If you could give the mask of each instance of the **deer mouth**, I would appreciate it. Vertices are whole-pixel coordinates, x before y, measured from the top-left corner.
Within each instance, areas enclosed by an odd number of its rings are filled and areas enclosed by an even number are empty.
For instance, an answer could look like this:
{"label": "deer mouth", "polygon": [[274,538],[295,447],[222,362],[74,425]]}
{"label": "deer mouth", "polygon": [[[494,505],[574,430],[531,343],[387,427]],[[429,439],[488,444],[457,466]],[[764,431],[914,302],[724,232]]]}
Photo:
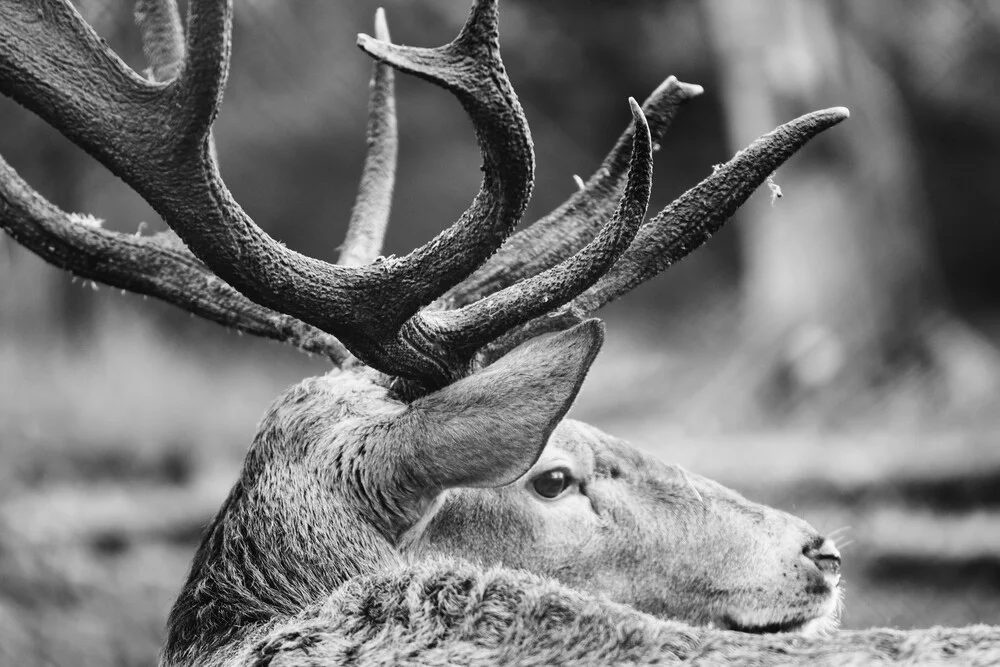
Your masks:
{"label": "deer mouth", "polygon": [[796,619],[760,624],[741,624],[731,617],[727,615],[718,620],[717,624],[724,629],[752,634],[766,634],[789,633],[801,632],[808,623],[815,619]]}
{"label": "deer mouth", "polygon": [[741,620],[737,620],[739,614],[725,613],[716,618],[714,625],[723,629],[751,634],[765,634],[794,633],[816,637],[826,636],[837,629],[839,625],[843,602],[843,589],[838,586],[832,590],[832,596],[807,615],[798,614],[793,616],[786,616],[780,620],[767,619],[767,614],[745,614]]}

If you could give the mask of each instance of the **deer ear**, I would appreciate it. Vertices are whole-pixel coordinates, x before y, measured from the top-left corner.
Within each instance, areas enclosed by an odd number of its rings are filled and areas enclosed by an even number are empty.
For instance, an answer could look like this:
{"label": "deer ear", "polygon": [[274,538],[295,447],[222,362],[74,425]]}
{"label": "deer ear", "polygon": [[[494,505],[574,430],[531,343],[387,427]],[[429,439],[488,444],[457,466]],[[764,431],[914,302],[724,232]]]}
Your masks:
{"label": "deer ear", "polygon": [[425,488],[474,487],[495,487],[511,483],[530,469],[542,452],[552,432],[568,411],[603,341],[604,327],[600,320],[592,319],[551,337],[530,342],[512,351],[483,370],[413,402],[404,416],[410,433],[407,466]]}

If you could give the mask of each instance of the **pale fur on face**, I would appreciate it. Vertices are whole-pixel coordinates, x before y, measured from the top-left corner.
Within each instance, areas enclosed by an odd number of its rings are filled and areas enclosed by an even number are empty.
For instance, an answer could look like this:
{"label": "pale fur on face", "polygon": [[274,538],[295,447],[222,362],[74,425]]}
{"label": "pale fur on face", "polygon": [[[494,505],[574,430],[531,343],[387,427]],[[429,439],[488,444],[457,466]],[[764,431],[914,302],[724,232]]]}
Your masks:
{"label": "pale fur on face", "polygon": [[[412,559],[434,554],[459,556],[484,564],[521,568],[553,577],[565,583],[662,617],[727,628],[795,630],[812,635],[827,632],[838,626],[842,595],[838,576],[824,575],[803,553],[822,538],[805,522],[782,511],[753,503],[723,486],[642,453],[625,442],[584,423],[565,419],[556,429],[536,464],[515,483],[496,489],[456,489],[443,493],[401,540],[400,549]],[[540,475],[557,468],[565,469],[574,481],[557,499],[544,499],[532,490],[532,482]]]}

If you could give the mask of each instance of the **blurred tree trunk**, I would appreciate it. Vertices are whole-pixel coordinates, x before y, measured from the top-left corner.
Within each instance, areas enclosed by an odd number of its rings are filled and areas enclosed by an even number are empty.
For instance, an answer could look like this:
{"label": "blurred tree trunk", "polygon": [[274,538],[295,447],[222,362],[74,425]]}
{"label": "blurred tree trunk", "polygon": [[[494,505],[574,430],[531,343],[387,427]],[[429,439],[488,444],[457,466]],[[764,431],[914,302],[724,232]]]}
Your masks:
{"label": "blurred tree trunk", "polygon": [[757,0],[750,2],[712,0],[704,5],[719,56],[728,130],[733,146],[741,147],[766,130],[812,109],[837,105],[851,107],[851,120],[815,142],[774,178],[784,195],[777,201],[762,189],[741,212],[740,231],[745,270],[743,301],[747,343],[743,362],[764,412],[815,411],[833,417],[870,406],[874,390],[884,390],[883,395],[918,397],[917,410],[925,409],[929,397],[935,405],[966,405],[988,396],[995,388],[998,367],[994,351],[955,319],[949,311],[930,244],[921,185],[906,118],[892,81],[878,68],[855,38],[854,25],[863,18],[852,13],[850,3],[804,3],[793,0]]}

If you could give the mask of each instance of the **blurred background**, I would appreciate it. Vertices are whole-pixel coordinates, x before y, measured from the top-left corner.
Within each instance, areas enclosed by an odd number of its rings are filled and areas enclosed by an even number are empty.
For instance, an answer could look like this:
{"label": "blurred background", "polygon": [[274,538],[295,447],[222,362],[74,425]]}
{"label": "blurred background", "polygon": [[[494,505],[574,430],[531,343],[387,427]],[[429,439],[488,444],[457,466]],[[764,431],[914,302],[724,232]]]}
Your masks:
{"label": "blurred background", "polygon": [[[806,111],[840,104],[851,108],[851,119],[816,140],[775,174],[780,200],[763,187],[725,230],[696,254],[607,309],[608,342],[585,386],[573,415],[741,491],[754,500],[784,508],[837,535],[845,560],[847,628],[1000,623],[1000,261],[1000,4],[986,0],[842,0],[838,2],[671,0],[621,2],[505,0],[501,24],[505,64],[530,121],[537,154],[537,183],[526,223],[541,217],[574,191],[573,174],[589,177],[630,119],[626,97],[644,98],[670,73],[707,90],[683,109],[657,154],[652,211],[657,211],[758,135]],[[329,367],[286,347],[239,336],[166,305],[73,279],[43,263],[0,234],[0,665],[153,665],[164,624],[202,530],[232,484],[258,418],[286,386]],[[354,46],[357,31],[370,32],[375,2],[238,1],[232,71],[216,134],[223,173],[236,197],[262,228],[295,249],[332,261],[344,233],[363,157],[370,61]],[[470,124],[453,98],[423,82],[397,77],[401,162],[386,251],[403,255],[457,218],[477,191],[480,161]],[[163,228],[154,212],[99,165],[8,99],[0,99],[0,153],[42,194],[66,210],[95,214],[111,229],[148,234]],[[451,40],[467,14],[466,2],[383,0],[395,42],[431,46]],[[78,9],[134,68],[144,67],[128,2],[79,0]]]}

